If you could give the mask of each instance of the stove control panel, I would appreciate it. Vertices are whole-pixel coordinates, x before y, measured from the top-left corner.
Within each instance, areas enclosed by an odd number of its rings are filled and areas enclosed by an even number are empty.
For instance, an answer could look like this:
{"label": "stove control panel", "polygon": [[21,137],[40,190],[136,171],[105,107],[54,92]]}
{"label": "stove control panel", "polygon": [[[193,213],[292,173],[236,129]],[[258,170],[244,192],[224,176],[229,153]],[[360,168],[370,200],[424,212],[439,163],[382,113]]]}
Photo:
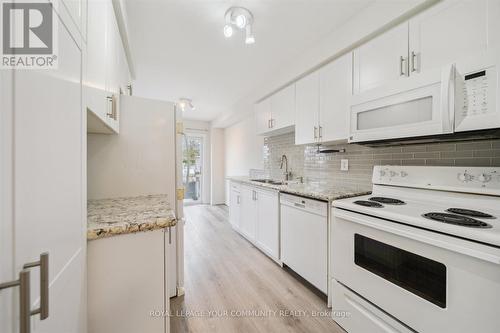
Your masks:
{"label": "stove control panel", "polygon": [[373,184],[432,189],[460,192],[464,192],[495,195],[500,195],[500,167],[444,167],[422,166],[375,166],[372,179]]}

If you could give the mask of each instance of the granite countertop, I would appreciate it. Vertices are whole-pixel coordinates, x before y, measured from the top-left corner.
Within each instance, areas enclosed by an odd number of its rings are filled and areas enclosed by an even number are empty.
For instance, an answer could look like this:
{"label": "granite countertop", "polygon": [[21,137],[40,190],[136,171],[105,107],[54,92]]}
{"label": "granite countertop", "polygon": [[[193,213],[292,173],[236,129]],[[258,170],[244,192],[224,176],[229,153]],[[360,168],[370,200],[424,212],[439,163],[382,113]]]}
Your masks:
{"label": "granite countertop", "polygon": [[253,181],[249,179],[249,177],[242,176],[240,177],[228,177],[229,180],[261,187],[276,190],[283,193],[288,193],[325,201],[330,201],[365,195],[370,194],[372,191],[362,191],[346,188],[325,189],[323,186],[304,183],[294,183],[286,185],[277,185]]}
{"label": "granite countertop", "polygon": [[155,230],[175,226],[177,222],[174,212],[170,207],[167,199],[167,195],[148,195],[143,196],[116,198],[108,199],[88,200],[87,217],[87,240],[93,240],[123,234]]}

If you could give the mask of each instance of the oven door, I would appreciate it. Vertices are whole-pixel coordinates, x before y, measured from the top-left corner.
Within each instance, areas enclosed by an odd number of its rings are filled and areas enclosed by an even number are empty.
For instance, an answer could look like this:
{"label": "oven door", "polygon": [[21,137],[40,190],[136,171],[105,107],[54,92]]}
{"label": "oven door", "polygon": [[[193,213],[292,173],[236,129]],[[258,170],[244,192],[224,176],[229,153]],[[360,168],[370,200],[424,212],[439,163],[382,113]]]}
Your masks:
{"label": "oven door", "polygon": [[[414,330],[421,332],[497,332],[500,325],[500,249],[474,243],[400,224],[340,209],[334,207],[333,212],[332,241],[332,270],[333,278],[376,306]],[[336,303],[334,294],[332,304]]]}
{"label": "oven door", "polygon": [[454,120],[454,74],[455,70],[453,64],[441,69],[436,69],[424,74],[398,81],[388,86],[381,87],[359,95],[354,95],[351,102],[349,142],[365,142],[405,138],[410,138],[452,133]]}

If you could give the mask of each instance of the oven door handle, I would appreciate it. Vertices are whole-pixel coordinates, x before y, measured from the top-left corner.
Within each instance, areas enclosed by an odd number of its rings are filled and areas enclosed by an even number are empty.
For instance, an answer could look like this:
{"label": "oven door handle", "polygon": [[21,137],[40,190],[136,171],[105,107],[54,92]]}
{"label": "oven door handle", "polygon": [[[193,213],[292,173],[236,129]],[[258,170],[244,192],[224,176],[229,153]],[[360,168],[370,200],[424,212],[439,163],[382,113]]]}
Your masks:
{"label": "oven door handle", "polygon": [[369,216],[363,215],[337,208],[334,208],[333,214],[334,222],[337,217],[348,221],[353,222],[382,231],[390,233],[434,246],[472,257],[495,264],[500,265],[500,250],[492,247],[491,250],[492,253],[479,249],[479,245],[472,242],[468,242],[467,246],[460,244],[467,241],[451,238],[454,241],[450,241],[450,237],[439,234],[434,234],[428,231],[405,225],[394,223],[380,223],[380,219],[374,218]]}

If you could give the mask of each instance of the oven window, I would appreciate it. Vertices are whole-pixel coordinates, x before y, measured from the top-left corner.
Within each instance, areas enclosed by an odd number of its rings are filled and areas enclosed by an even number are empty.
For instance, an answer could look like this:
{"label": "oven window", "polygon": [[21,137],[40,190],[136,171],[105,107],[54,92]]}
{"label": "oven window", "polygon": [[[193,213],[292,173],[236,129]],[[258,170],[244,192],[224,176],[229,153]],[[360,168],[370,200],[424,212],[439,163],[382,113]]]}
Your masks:
{"label": "oven window", "polygon": [[446,266],[438,262],[412,253],[355,233],[355,264],[421,297],[435,304],[442,308],[446,308]]}

